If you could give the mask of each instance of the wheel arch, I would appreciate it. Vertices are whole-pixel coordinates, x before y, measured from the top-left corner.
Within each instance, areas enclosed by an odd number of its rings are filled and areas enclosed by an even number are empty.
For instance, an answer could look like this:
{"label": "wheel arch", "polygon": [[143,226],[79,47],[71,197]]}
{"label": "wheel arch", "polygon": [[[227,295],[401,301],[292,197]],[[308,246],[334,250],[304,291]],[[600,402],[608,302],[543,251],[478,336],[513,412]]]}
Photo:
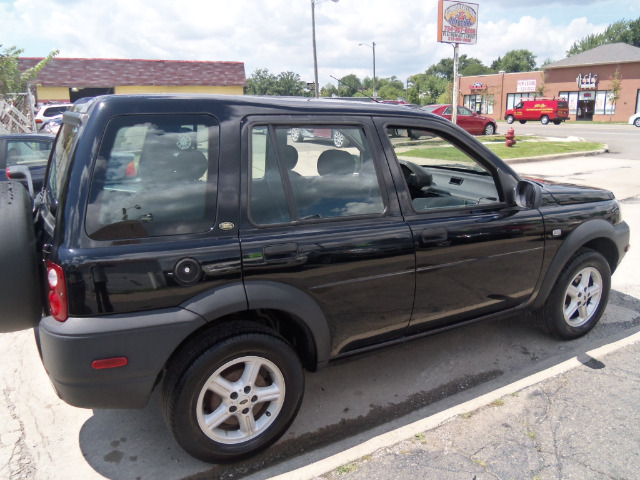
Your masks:
{"label": "wheel arch", "polygon": [[177,346],[176,353],[192,338],[202,334],[205,330],[219,328],[224,325],[242,322],[267,328],[285,339],[295,350],[305,368],[313,372],[328,362],[330,350],[330,335],[327,322],[322,311],[316,302],[307,294],[291,286],[275,282],[259,281],[243,283],[240,282],[204,293],[182,305],[186,309],[198,314],[204,318],[206,324],[192,333]]}
{"label": "wheel arch", "polygon": [[588,248],[603,254],[613,274],[620,260],[620,256],[617,245],[614,239],[614,225],[603,219],[593,219],[579,226],[567,236],[556,253],[545,275],[533,304],[533,308],[540,308],[546,300],[564,267],[580,248]]}

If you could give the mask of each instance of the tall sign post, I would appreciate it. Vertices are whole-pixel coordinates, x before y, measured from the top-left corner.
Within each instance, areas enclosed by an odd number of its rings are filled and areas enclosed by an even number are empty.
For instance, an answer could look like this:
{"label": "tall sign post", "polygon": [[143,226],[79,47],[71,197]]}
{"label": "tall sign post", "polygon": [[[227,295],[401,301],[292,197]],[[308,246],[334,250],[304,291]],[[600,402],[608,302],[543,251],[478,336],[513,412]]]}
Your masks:
{"label": "tall sign post", "polygon": [[457,124],[457,110],[459,93],[458,78],[458,60],[459,44],[473,45],[477,43],[478,19],[479,4],[447,0],[439,0],[438,7],[438,18],[437,41],[443,43],[448,43],[452,44],[454,48],[453,71],[453,95],[452,122]]}

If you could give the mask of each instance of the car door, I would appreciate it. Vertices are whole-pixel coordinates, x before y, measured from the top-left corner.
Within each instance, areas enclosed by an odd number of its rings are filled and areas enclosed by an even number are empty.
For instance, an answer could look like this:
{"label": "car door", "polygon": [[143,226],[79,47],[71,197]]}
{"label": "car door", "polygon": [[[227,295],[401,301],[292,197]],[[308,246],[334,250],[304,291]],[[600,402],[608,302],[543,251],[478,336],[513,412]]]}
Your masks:
{"label": "car door", "polygon": [[405,148],[406,141],[391,138],[389,132],[410,129],[414,132],[418,130],[416,123],[406,124],[389,119],[379,121],[379,132],[386,141],[385,148],[396,183],[405,220],[411,229],[416,251],[416,297],[409,333],[442,326],[513,308],[527,301],[537,282],[543,259],[544,231],[542,217],[538,210],[527,210],[508,205],[505,199],[511,180],[515,181],[506,165],[498,165],[484,155],[476,141],[439,122],[424,119],[419,140],[412,149]]}
{"label": "car door", "polygon": [[473,112],[466,107],[458,106],[457,124],[462,128],[468,132],[472,134],[479,134],[483,133],[483,128],[482,121],[475,116]]}
{"label": "car door", "polygon": [[[411,231],[402,218],[394,191],[387,188],[392,184],[390,174],[382,156],[380,143],[370,118],[351,118],[338,122],[334,117],[252,117],[243,129],[243,165],[249,165],[243,176],[243,210],[247,213],[240,230],[244,276],[250,308],[254,308],[252,293],[254,285],[271,285],[276,290],[293,292],[283,301],[287,302],[294,296],[314,308],[319,307],[331,333],[331,356],[337,355],[401,336],[409,323],[415,291],[415,257]],[[346,140],[344,148],[336,149],[331,141],[306,139],[304,143],[294,143],[289,132],[294,128],[316,130],[339,131]]]}

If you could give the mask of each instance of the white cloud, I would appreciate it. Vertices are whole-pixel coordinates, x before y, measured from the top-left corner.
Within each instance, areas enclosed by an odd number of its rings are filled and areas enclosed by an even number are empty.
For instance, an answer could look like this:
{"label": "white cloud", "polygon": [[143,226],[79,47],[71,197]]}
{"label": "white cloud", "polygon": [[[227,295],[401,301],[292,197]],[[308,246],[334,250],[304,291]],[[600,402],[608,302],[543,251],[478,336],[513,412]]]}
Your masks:
{"label": "white cloud", "polygon": [[[0,16],[3,26],[0,43],[25,48],[25,56],[44,56],[57,47],[62,57],[117,58],[238,61],[244,62],[248,77],[258,68],[266,68],[275,74],[285,71],[297,72],[305,81],[313,81],[313,63],[311,33],[311,9],[309,0],[235,0],[231,1],[209,0],[48,0],[6,0],[0,3]],[[376,42],[376,75],[383,77],[394,75],[404,81],[409,75],[422,72],[441,59],[452,55],[452,46],[436,43],[437,2],[433,0],[390,2],[386,0],[341,0],[337,3],[326,1],[316,5],[316,30],[320,84],[331,82],[330,75],[338,77],[351,73],[363,77],[372,75],[372,51],[358,44]],[[479,42],[474,46],[461,46],[461,53],[480,59],[487,65],[510,50],[524,48],[532,51],[540,64],[548,58],[559,60],[574,41],[601,30],[614,21],[640,13],[635,2],[580,0],[581,5],[589,4],[589,8],[568,7],[573,0],[552,0],[540,8],[525,8],[522,3],[504,0],[476,0],[480,5]],[[613,20],[600,21],[599,14],[611,16],[612,5],[618,6],[621,15]]]}

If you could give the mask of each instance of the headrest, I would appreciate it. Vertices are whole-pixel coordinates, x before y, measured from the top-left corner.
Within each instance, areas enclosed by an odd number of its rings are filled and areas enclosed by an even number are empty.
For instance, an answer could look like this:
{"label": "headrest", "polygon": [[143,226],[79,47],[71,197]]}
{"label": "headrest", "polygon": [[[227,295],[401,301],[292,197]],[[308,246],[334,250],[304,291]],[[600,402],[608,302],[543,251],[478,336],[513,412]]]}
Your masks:
{"label": "headrest", "polygon": [[325,150],[319,157],[317,163],[317,168],[319,175],[347,175],[355,173],[355,161],[352,155],[346,151],[342,150]]}
{"label": "headrest", "polygon": [[290,145],[285,145],[283,149],[284,159],[285,166],[287,170],[293,170],[297,164],[298,160],[298,152],[294,146]]}

